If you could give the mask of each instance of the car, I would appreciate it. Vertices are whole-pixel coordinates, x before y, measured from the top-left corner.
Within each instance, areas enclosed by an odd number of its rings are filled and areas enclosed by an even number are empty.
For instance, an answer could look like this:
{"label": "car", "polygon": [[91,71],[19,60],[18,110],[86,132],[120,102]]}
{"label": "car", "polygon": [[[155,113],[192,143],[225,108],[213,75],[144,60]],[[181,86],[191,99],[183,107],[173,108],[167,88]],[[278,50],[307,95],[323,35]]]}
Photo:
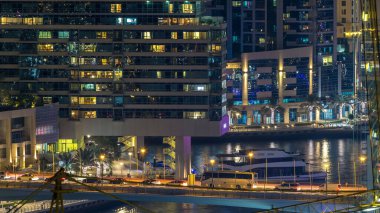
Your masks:
{"label": "car", "polygon": [[38,180],[39,178],[34,176],[33,174],[27,173],[23,175],[22,175],[16,179],[23,181],[27,181]]}
{"label": "car", "polygon": [[111,179],[109,180],[111,184],[126,184],[126,183],[123,178],[113,178],[115,179]]}
{"label": "car", "polygon": [[101,183],[101,181],[97,178],[86,178],[82,180],[82,183]]}
{"label": "car", "polygon": [[326,191],[327,188],[327,192],[328,191],[340,191],[342,188],[341,184],[332,184],[328,183],[326,188],[326,186],[325,184],[321,184],[319,187],[319,190],[322,191]]}
{"label": "car", "polygon": [[153,185],[151,184],[155,185],[159,185],[162,183],[158,180],[154,179],[147,179],[143,181],[142,184],[146,184]]}
{"label": "car", "polygon": [[175,181],[170,181],[172,182],[167,183],[167,185],[172,186],[188,186],[187,181],[181,180],[173,180]]}
{"label": "car", "polygon": [[300,184],[298,183],[282,183],[282,184],[275,186],[275,190],[288,191],[300,191],[301,189]]}
{"label": "car", "polygon": [[5,172],[0,171],[0,178],[1,180],[5,178]]}

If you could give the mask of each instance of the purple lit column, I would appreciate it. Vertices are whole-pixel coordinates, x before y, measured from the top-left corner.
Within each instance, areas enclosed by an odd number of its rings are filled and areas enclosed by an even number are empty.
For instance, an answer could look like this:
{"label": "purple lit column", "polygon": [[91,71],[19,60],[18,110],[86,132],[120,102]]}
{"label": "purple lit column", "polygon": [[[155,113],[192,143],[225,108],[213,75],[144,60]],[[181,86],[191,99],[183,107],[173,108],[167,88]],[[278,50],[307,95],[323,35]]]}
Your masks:
{"label": "purple lit column", "polygon": [[176,169],[175,174],[175,178],[180,180],[188,178],[187,177],[191,171],[191,137],[189,136],[176,136],[175,157],[175,165]]}

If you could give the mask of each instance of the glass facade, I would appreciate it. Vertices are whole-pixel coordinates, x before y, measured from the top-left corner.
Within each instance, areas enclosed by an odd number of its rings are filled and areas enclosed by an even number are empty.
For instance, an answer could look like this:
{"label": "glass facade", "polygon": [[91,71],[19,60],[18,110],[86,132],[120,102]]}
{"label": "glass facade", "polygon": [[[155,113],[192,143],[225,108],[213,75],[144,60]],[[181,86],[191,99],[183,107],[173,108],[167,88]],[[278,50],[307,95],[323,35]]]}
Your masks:
{"label": "glass facade", "polygon": [[360,7],[361,7],[362,31],[362,40],[363,44],[362,47],[363,59],[362,68],[365,72],[368,102],[370,146],[371,150],[369,158],[371,159],[369,166],[372,170],[373,181],[368,181],[373,184],[373,188],[380,189],[379,163],[380,159],[379,144],[379,137],[380,105],[379,99],[380,95],[380,88],[379,80],[380,74],[379,66],[380,68],[380,63],[379,59],[380,55],[379,49],[380,45],[378,37],[379,33],[378,23],[379,25],[380,15],[379,17],[380,6],[376,0],[366,0],[361,2]]}
{"label": "glass facade", "polygon": [[220,120],[224,114],[226,86],[222,84],[223,80],[222,73],[225,57],[226,26],[220,18],[202,16],[202,2],[197,0],[181,1],[177,0],[167,1],[115,1],[101,2],[93,0],[85,1],[59,1],[27,1],[23,2],[3,1],[0,5],[0,77],[0,89],[11,90],[11,95],[16,96],[22,93],[38,95],[43,103],[59,102],[60,106],[59,114],[61,118],[77,119],[110,118],[117,120],[128,118],[154,118],[199,119]]}

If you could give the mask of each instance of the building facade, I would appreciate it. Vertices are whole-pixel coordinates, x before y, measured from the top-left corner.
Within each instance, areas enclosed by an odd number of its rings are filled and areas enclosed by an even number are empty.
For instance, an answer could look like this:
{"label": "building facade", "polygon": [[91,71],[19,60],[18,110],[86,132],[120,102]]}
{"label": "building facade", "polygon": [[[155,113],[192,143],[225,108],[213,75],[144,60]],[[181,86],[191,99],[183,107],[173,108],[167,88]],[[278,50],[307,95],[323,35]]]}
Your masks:
{"label": "building facade", "polygon": [[38,154],[46,150],[50,147],[58,142],[59,133],[58,124],[58,107],[55,105],[47,105],[47,106],[25,109],[6,111],[0,112],[0,158],[1,169],[7,166],[16,166],[20,168],[32,167],[35,166]]}
{"label": "building facade", "polygon": [[355,1],[351,0],[285,0],[277,1],[255,0],[227,1],[209,0],[209,12],[224,15],[228,25],[227,34],[227,48],[230,53],[229,58],[240,58],[240,53],[256,52],[287,49],[310,46],[313,46],[313,57],[316,75],[314,91],[316,95],[322,98],[336,96],[336,94],[347,96],[353,96],[355,88],[355,72],[358,72],[357,64],[352,63],[355,57],[354,50],[356,47],[351,38],[350,33],[357,31],[356,27],[357,19],[355,19],[353,7]]}
{"label": "building facade", "polygon": [[187,136],[219,136],[228,131],[226,103],[226,84],[222,74],[225,58],[226,26],[222,19],[202,16],[202,1],[196,0],[159,0],[151,1],[141,0],[119,1],[69,1],[63,0],[23,1],[7,0],[0,3],[0,72],[2,76],[0,83],[0,89],[8,90],[14,97],[22,93],[37,95],[46,103],[59,103],[60,131],[60,139],[82,139],[85,135],[100,136],[177,136],[178,140],[189,141]]}
{"label": "building facade", "polygon": [[303,120],[319,120],[319,110],[302,108],[302,103],[307,102],[308,97],[313,94],[313,81],[315,73],[313,71],[313,47],[302,47],[300,48],[262,52],[256,53],[246,53],[242,54],[242,104],[241,108],[243,113],[242,117],[246,117],[246,125],[253,125],[283,123],[299,122]]}

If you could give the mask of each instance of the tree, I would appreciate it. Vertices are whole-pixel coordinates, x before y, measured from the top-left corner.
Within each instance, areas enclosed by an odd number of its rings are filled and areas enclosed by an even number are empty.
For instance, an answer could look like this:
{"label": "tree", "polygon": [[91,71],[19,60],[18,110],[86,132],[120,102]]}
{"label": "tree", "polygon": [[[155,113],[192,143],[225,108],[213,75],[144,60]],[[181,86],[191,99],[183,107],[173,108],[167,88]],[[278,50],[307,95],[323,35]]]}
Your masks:
{"label": "tree", "polygon": [[341,95],[337,95],[333,97],[332,100],[334,108],[338,107],[338,114],[337,119],[342,119],[343,117],[343,108],[344,104],[348,103],[347,97],[346,99],[345,97]]}
{"label": "tree", "polygon": [[74,164],[75,158],[75,156],[70,152],[63,152],[58,155],[58,159],[59,161],[62,165],[62,166],[65,170],[69,170],[71,169],[73,164]]}
{"label": "tree", "polygon": [[312,114],[314,110],[320,110],[322,107],[322,105],[319,98],[316,96],[312,94],[309,94],[307,98],[305,103],[302,103],[300,106],[308,112],[307,117],[308,117],[308,121],[311,122],[312,120]]}
{"label": "tree", "polygon": [[77,150],[74,156],[75,160],[79,162],[78,163],[80,174],[81,176],[83,173],[83,168],[86,166],[90,166],[94,165],[95,161],[95,154],[93,149],[91,148],[81,148]]}
{"label": "tree", "polygon": [[8,90],[0,90],[0,103],[1,107],[11,107],[13,105],[13,101],[10,95]]}
{"label": "tree", "polygon": [[271,120],[271,124],[274,124],[275,122],[275,112],[277,111],[281,112],[284,111],[284,108],[278,104],[278,103],[277,99],[273,98],[270,101],[270,103],[261,108],[261,114],[264,115],[268,114],[270,111]]}

